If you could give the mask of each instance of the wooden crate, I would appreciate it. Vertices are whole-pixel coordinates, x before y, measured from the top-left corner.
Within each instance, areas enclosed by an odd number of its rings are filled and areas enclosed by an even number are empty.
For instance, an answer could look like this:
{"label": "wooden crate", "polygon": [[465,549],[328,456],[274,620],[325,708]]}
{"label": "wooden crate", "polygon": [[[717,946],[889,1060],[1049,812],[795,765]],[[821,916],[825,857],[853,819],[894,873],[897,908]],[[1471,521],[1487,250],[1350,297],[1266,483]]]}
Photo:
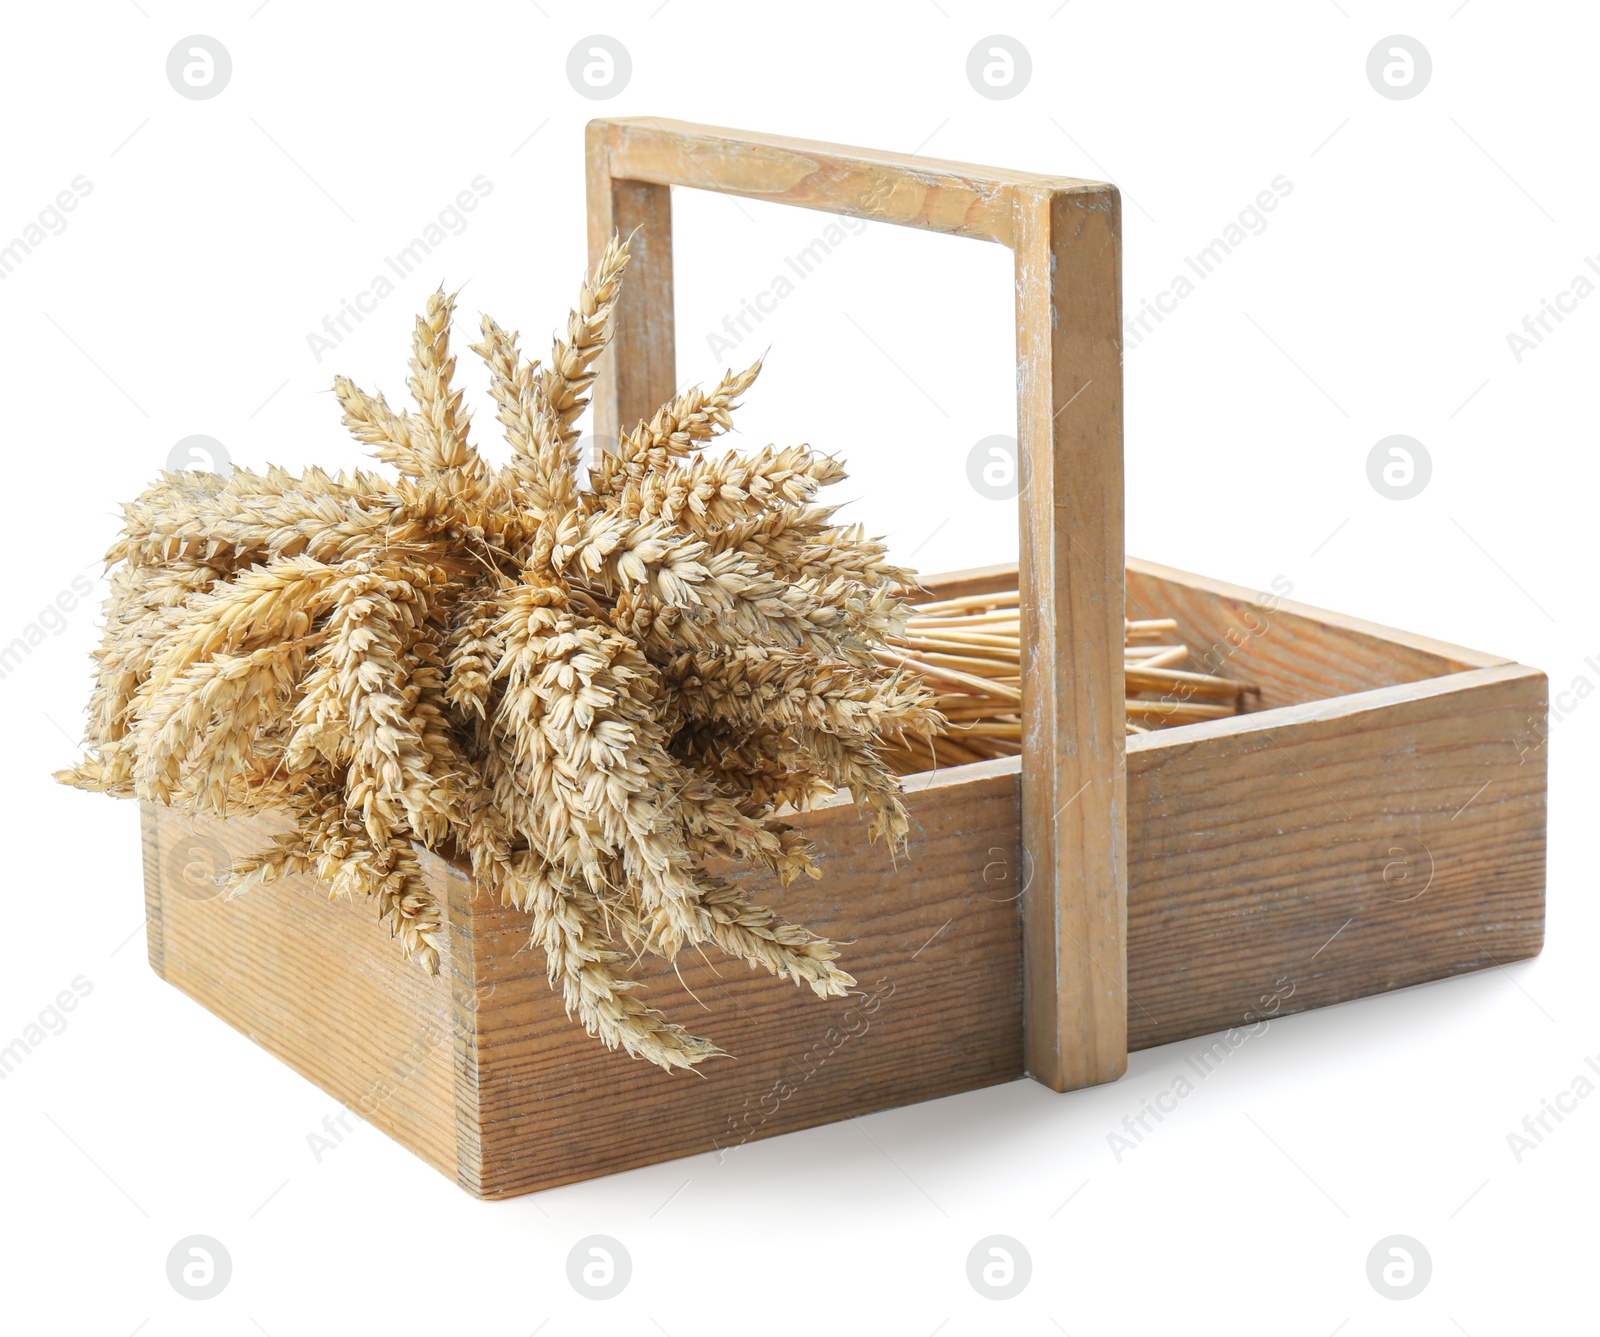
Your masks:
{"label": "wooden crate", "polygon": [[[1123,561],[1119,197],[1111,186],[645,119],[593,122],[587,155],[591,252],[620,230],[634,235],[630,281],[594,404],[602,440],[674,394],[671,187],[703,188],[998,242],[1016,254],[1021,562],[926,582],[939,595],[1019,588],[1028,637],[1023,649],[1023,755],[910,778],[910,855],[894,865],[847,800],[796,818],[821,852],[823,880],[781,890],[751,875],[757,893],[789,917],[845,942],[861,995],[827,1002],[738,964],[685,960],[644,974],[652,1002],[738,1055],[674,1077],[601,1048],[565,1017],[521,916],[488,901],[461,867],[423,855],[448,923],[438,978],[403,963],[366,905],[335,902],[305,877],[226,903],[204,876],[279,829],[271,818],[199,822],[144,808],[149,957],[159,973],[475,1194],[504,1197],[700,1151],[734,1152],[748,1140],[1029,1075],[1059,1091],[1116,1078],[1134,1050],[1537,954],[1543,931],[1546,679],[1537,670],[1145,563]],[[1122,643],[1124,615],[1172,617],[1212,671],[1260,684],[1259,710],[1124,740]]]}
{"label": "wooden crate", "polygon": [[[566,1019],[521,917],[476,894],[465,869],[424,856],[449,922],[441,976],[430,979],[402,960],[367,905],[333,900],[309,877],[231,902],[195,898],[204,873],[280,828],[271,819],[198,821],[144,808],[149,949],[154,970],[476,1195],[504,1197],[702,1151],[732,1152],[746,1141],[1024,1076],[1023,905],[1038,892],[1020,836],[1018,759],[964,766],[908,780],[914,828],[909,859],[896,869],[843,802],[796,818],[822,851],[823,881],[761,891],[790,916],[843,939],[864,996],[827,1002],[736,963],[685,960],[641,975],[656,1006],[715,1037],[738,1058],[675,1077],[602,1049]],[[1544,675],[1534,669],[1137,561],[1126,569],[1130,605],[1169,613],[1191,646],[1228,648],[1223,673],[1261,683],[1263,709],[1247,715],[1150,733],[1127,744],[1129,869],[1126,1007],[1130,1048],[1143,1048],[1525,958],[1542,946],[1545,836]],[[938,581],[945,590],[999,588],[1016,580],[1014,568]]]}

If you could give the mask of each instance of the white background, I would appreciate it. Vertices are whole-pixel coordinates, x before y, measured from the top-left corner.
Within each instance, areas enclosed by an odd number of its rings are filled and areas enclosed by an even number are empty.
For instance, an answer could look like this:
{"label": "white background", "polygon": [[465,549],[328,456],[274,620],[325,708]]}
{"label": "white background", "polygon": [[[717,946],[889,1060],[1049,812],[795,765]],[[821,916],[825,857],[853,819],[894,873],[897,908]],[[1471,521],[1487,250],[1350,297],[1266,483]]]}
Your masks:
{"label": "white background", "polygon": [[[1592,549],[1597,473],[1591,390],[1600,300],[1584,302],[1519,364],[1505,338],[1600,250],[1593,142],[1599,18],[1590,6],[1505,3],[961,4],[955,0],[765,6],[669,0],[347,4],[90,0],[71,6],[6,2],[0,51],[0,245],[81,175],[93,190],[0,284],[7,473],[0,644],[21,633],[107,546],[117,513],[191,433],[217,437],[240,465],[356,464],[327,387],[336,371],[399,394],[411,318],[440,281],[539,343],[563,316],[584,261],[582,125],[593,114],[651,114],[1117,181],[1124,190],[1126,306],[1155,295],[1276,176],[1294,186],[1268,221],[1126,359],[1129,552],[1260,588],[1285,576],[1297,598],[1544,666],[1555,690],[1600,676]],[[365,1125],[317,1164],[306,1144],[334,1102],[154,977],[143,959],[136,810],[50,785],[73,756],[98,615],[89,599],[0,683],[9,866],[0,1045],[21,1033],[76,976],[93,991],[0,1085],[0,1328],[21,1333],[533,1333],[937,1332],[1514,1333],[1592,1328],[1600,1099],[1587,1101],[1519,1164],[1506,1139],[1597,1052],[1592,755],[1600,708],[1579,700],[1551,742],[1548,949],[1538,961],[1272,1023],[1119,1164],[1106,1139],[1140,1100],[1168,1087],[1200,1040],[1134,1055],[1122,1082],[1062,1097],[1026,1081],[749,1146],[720,1166],[706,1155],[503,1204],[481,1205]],[[1013,507],[973,496],[965,456],[980,437],[1014,431],[1008,254],[999,247],[873,226],[841,247],[739,349],[772,354],[745,416],[745,442],[808,440],[851,460],[856,513],[927,571],[1000,559],[1015,551]],[[678,192],[679,372],[687,380],[721,372],[705,338],[819,232],[823,216]],[[306,339],[479,174],[493,184],[466,226],[319,363]],[[605,1304],[579,1298],[564,1279],[568,1248],[592,1232],[626,1242],[634,1280]],[[1014,1301],[981,1299],[964,1275],[971,1244],[996,1232],[1026,1243],[1035,1277]],[[164,1274],[173,1242],[201,1232],[226,1243],[234,1278],[216,1300],[181,1299]],[[1425,1242],[1434,1277],[1413,1301],[1381,1298],[1364,1273],[1372,1244],[1399,1232]],[[631,52],[632,81],[614,101],[586,101],[565,78],[567,51],[598,31]],[[980,98],[965,77],[968,50],[996,31],[1028,46],[1033,79],[1013,100]],[[1424,442],[1434,477],[1415,500],[1387,500],[1366,479],[1368,450],[1393,432]],[[164,74],[169,49],[196,32],[227,46],[233,77],[212,101],[180,98]],[[1434,75],[1420,97],[1386,100],[1366,80],[1368,50],[1396,32],[1428,47]],[[462,362],[488,440],[481,371]]]}

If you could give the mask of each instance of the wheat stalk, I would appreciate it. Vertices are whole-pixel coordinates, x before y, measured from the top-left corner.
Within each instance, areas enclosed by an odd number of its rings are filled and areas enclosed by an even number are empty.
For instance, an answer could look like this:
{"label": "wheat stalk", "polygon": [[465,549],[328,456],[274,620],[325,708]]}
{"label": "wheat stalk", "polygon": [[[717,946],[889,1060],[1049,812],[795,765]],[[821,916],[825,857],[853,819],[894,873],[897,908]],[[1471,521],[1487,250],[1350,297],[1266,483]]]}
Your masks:
{"label": "wheat stalk", "polygon": [[[911,746],[892,746],[885,753],[892,768],[901,776],[933,768],[1020,755],[1023,749],[1022,674],[1023,615],[1018,591],[1012,590],[917,603],[902,630],[873,653],[880,662],[917,675],[935,694],[928,705],[946,720],[946,732]],[[1244,711],[1261,692],[1250,682],[1178,667],[1191,659],[1187,645],[1167,640],[1179,630],[1175,619],[1139,619],[1124,623],[1125,731],[1130,734],[1224,717]]]}

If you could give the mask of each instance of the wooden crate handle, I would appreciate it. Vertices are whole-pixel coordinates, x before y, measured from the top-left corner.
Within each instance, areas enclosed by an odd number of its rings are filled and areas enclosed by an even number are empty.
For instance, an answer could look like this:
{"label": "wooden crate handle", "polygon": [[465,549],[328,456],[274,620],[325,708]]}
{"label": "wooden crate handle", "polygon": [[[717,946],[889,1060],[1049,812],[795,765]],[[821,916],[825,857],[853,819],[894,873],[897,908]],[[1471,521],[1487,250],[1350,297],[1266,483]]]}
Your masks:
{"label": "wooden crate handle", "polygon": [[1060,1091],[1114,1079],[1124,1071],[1127,1053],[1122,390],[1120,334],[1120,196],[1111,184],[980,167],[645,117],[595,120],[587,134],[588,236],[591,263],[614,232],[633,235],[633,257],[606,373],[595,389],[596,431],[602,441],[648,417],[676,393],[670,187],[696,188],[998,242],[1014,251],[1020,490],[1020,590],[1030,635],[1023,651],[1022,851],[1026,1067],[1037,1080]]}

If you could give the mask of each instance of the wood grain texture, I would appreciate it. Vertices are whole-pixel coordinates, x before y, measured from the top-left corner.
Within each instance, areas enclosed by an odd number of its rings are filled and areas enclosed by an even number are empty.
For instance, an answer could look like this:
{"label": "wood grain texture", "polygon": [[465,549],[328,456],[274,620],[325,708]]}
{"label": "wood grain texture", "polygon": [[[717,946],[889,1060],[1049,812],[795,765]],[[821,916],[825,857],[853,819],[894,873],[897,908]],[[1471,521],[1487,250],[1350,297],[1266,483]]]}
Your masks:
{"label": "wood grain texture", "polygon": [[1103,183],[974,165],[648,117],[610,118],[590,123],[591,144],[603,143],[612,177],[669,186],[678,185],[1014,245],[1019,192],[1105,191]]}
{"label": "wood grain texture", "polygon": [[[913,855],[896,866],[883,846],[868,844],[865,818],[842,801],[804,816],[818,847],[825,879],[784,890],[752,877],[758,893],[792,917],[845,939],[860,994],[828,1001],[730,960],[687,954],[679,967],[646,961],[637,970],[653,1005],[715,1039],[736,1057],[672,1076],[602,1047],[568,1019],[546,980],[542,955],[527,948],[528,920],[476,893],[465,870],[424,854],[429,879],[449,908],[449,952],[440,979],[431,981],[403,961],[359,906],[329,902],[314,883],[299,879],[227,904],[165,896],[162,925],[181,962],[169,961],[166,977],[348,1105],[380,1081],[396,1088],[372,1121],[477,1195],[503,1197],[706,1150],[730,1154],[752,1139],[1016,1078],[1022,1074],[1021,936],[1017,905],[1017,779],[1003,764],[918,778],[909,786]],[[251,817],[201,827],[235,851],[256,846],[279,825]],[[406,1057],[419,1033],[433,1039],[427,1068]],[[182,821],[168,812],[161,827],[180,840]]]}
{"label": "wood grain texture", "polygon": [[594,395],[594,433],[599,442],[609,442],[651,416],[676,393],[676,380],[671,200],[668,186],[615,177],[611,172],[608,138],[601,122],[589,125],[586,138],[586,180],[589,263],[595,264],[611,238],[619,233],[630,241],[630,261],[610,346],[602,356]]}
{"label": "wood grain texture", "polygon": [[1114,187],[1093,190],[1018,189],[1015,262],[1021,500],[1019,591],[1026,633],[1021,648],[1023,695],[1022,831],[1034,879],[1024,901],[1027,1069],[1036,1079],[1059,1091],[1115,1079],[1126,1068],[1126,862],[1124,736],[1123,490],[1120,199]]}
{"label": "wood grain texture", "polygon": [[1129,1047],[1140,1048],[1240,1025],[1283,986],[1293,990],[1273,1012],[1292,1013],[1538,954],[1543,940],[1546,775],[1543,749],[1529,755],[1517,746],[1531,718],[1544,719],[1547,680],[1539,671],[1514,665],[1480,669],[1141,736],[1129,741]]}
{"label": "wood grain texture", "polygon": [[915,827],[912,861],[895,868],[885,849],[867,844],[864,822],[855,807],[840,804],[810,814],[805,824],[821,850],[824,880],[784,890],[761,878],[746,879],[787,915],[854,941],[847,952],[864,997],[824,1001],[736,962],[685,955],[680,980],[668,966],[643,967],[651,1001],[676,1019],[713,1037],[736,1057],[707,1064],[702,1075],[665,1076],[577,1034],[548,987],[539,953],[528,951],[526,917],[486,903],[474,906],[475,989],[483,1000],[476,1046],[484,1172],[476,1191],[495,1197],[699,1151],[733,1151],[746,1140],[1014,1078],[1021,1072],[1020,943],[1011,878],[1016,839],[1015,779],[1003,774],[984,778],[929,777],[908,800]]}
{"label": "wood grain texture", "polygon": [[1013,562],[920,577],[921,588],[931,600],[953,599],[970,595],[991,594],[1016,590],[1019,586],[1018,565]]}
{"label": "wood grain texture", "polygon": [[[1262,687],[1261,709],[1285,705],[1509,662],[1504,659],[1295,602],[1272,590],[1257,591],[1149,562],[1132,560],[1127,563],[1127,600],[1130,617],[1174,617],[1178,622],[1178,638],[1188,644],[1206,671],[1250,679]],[[1229,668],[1248,660],[1248,673]]]}
{"label": "wood grain texture", "polygon": [[[843,939],[863,994],[826,1003],[737,964],[686,958],[682,980],[662,966],[647,976],[653,1003],[719,1040],[738,1058],[709,1064],[704,1078],[669,1076],[600,1048],[567,1020],[526,940],[526,922],[478,895],[463,868],[423,855],[449,924],[442,977],[430,982],[402,960],[366,907],[328,901],[316,883],[300,878],[232,902],[193,899],[189,862],[207,869],[282,829],[272,818],[196,824],[147,807],[144,818],[150,957],[158,972],[475,1193],[502,1197],[705,1150],[729,1156],[748,1140],[1018,1077],[1024,1072],[1022,912],[1034,889],[1020,831],[1021,759],[1005,759],[910,778],[911,858],[897,867],[865,840],[860,813],[842,801],[794,819],[820,844],[824,879],[785,891],[753,879],[756,891],[789,914]],[[1543,729],[1546,685],[1538,671],[1506,664],[1415,681],[1416,638],[1363,624],[1369,675],[1393,681],[1361,692],[1151,734],[1129,742],[1128,1036],[1131,1049],[1164,1043],[1529,957],[1543,944],[1545,749],[1525,745]],[[1165,572],[1201,625],[1231,616],[1235,587]],[[1275,654],[1297,675],[1336,658],[1307,639],[1297,659],[1258,636],[1235,656],[1241,674],[1257,672],[1252,656]],[[1295,611],[1338,639],[1350,620],[1313,610]],[[965,580],[1006,578],[996,571],[934,579],[941,593]]]}
{"label": "wood grain texture", "polygon": [[[670,186],[686,186],[1001,242],[1015,253],[1021,539],[1020,588],[1035,640],[1024,648],[1024,755],[1037,760],[1024,774],[1023,818],[1040,882],[1027,916],[1029,1070],[1058,1091],[1115,1078],[1125,1067],[1125,833],[1123,828],[1122,443],[1120,200],[1113,186],[644,118],[593,121],[588,130],[589,238],[592,261],[630,206],[647,231],[670,238]],[[624,292],[611,383],[596,391],[601,436],[648,413],[672,391],[670,248],[653,242],[639,294]],[[634,187],[650,192],[647,206],[629,205]]]}
{"label": "wood grain texture", "polygon": [[152,968],[162,977],[451,1178],[457,1175],[456,1108],[473,1094],[456,1088],[450,989],[453,933],[444,943],[441,975],[431,979],[403,960],[370,906],[331,900],[325,887],[312,877],[295,877],[229,902],[205,880],[237,856],[256,852],[291,825],[288,818],[194,819],[142,804],[149,856],[146,860],[147,937]]}

